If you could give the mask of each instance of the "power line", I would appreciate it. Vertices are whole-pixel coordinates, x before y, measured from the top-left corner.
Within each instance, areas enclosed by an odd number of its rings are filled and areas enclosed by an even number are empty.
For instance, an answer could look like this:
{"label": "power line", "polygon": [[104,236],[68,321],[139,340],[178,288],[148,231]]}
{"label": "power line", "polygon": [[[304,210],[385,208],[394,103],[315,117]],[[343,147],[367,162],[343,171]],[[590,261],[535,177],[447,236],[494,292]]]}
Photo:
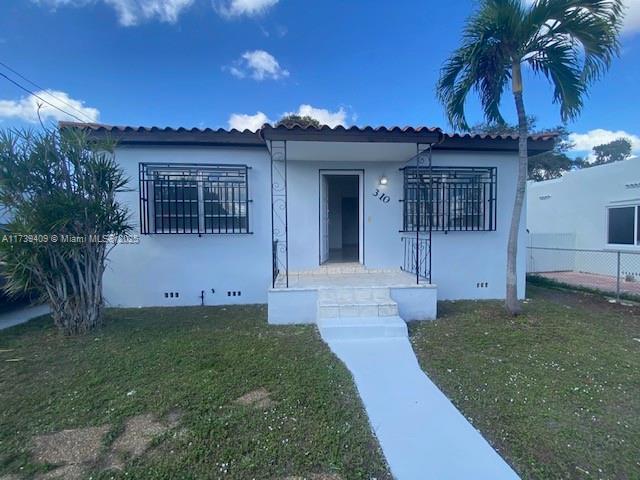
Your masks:
{"label": "power line", "polygon": [[0,75],[19,88],[33,96],[37,98],[48,105],[73,118],[80,122],[84,122],[86,121],[77,116],[66,111],[44,99],[40,96],[20,84],[6,75],[0,71]]}
{"label": "power line", "polygon": [[37,84],[12,68],[8,65],[0,61],[0,65],[27,82],[36,88],[46,93],[51,97],[59,101],[60,102],[86,118],[90,121],[93,120],[83,112],[78,109],[69,103],[51,93],[45,88]]}

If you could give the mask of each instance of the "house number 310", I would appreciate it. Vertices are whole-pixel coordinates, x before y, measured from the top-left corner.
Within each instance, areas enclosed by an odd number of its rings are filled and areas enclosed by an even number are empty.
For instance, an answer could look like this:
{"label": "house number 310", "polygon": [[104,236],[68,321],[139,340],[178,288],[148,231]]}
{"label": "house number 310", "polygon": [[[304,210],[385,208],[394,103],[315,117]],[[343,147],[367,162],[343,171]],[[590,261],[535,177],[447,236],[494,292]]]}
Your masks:
{"label": "house number 310", "polygon": [[389,195],[386,194],[379,191],[381,190],[377,189],[376,189],[373,195],[374,197],[378,198],[381,202],[385,203],[385,204],[390,202],[390,198]]}

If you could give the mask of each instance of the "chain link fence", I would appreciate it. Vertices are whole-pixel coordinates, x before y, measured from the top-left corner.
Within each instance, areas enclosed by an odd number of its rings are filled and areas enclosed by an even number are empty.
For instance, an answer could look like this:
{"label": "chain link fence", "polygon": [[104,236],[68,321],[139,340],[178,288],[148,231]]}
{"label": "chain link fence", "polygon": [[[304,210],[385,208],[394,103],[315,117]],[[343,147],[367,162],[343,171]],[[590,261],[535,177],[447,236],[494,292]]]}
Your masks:
{"label": "chain link fence", "polygon": [[[548,241],[543,241],[543,246],[531,245],[527,248],[527,274],[536,276],[572,286],[614,294],[619,298],[623,296],[636,297],[640,298],[640,253],[614,250],[578,249],[561,246],[550,247]],[[566,239],[561,243],[570,243]]]}

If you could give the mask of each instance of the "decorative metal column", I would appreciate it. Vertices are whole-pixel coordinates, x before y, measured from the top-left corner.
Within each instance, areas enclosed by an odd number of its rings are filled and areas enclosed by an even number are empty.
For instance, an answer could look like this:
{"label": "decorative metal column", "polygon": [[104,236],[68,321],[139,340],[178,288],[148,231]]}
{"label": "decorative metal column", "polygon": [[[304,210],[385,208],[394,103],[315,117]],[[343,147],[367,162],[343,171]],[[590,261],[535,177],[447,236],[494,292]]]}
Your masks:
{"label": "decorative metal column", "polygon": [[286,141],[270,140],[271,160],[271,196],[272,242],[272,263],[273,267],[272,286],[289,288],[288,263],[288,224],[287,177],[287,148]]}
{"label": "decorative metal column", "polygon": [[[431,262],[433,215],[432,209],[433,203],[432,172],[432,144],[421,144],[419,143],[415,145],[417,149],[416,160],[416,166],[417,190],[418,200],[416,204],[417,214],[415,247],[416,275],[416,283],[420,283],[420,277],[426,275],[428,282],[431,283]],[[421,216],[422,198],[424,195],[425,218],[427,225],[420,225]],[[428,174],[428,186],[424,184],[423,174]],[[424,232],[428,237],[425,239],[420,237]]]}

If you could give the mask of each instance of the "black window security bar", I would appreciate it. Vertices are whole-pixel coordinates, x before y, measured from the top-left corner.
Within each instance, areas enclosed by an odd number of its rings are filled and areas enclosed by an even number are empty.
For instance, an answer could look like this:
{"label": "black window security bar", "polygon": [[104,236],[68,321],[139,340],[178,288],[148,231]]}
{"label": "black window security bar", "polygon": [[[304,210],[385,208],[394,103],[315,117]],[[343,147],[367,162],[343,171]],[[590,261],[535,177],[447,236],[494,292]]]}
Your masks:
{"label": "black window security bar", "polygon": [[433,166],[429,168],[418,168],[407,165],[404,169],[404,200],[403,230],[407,232],[424,231],[492,231],[496,229],[496,205],[497,171],[496,167],[445,167]]}
{"label": "black window security bar", "polygon": [[139,168],[140,190],[140,222],[142,234],[238,234],[249,233],[248,167],[244,165],[200,164],[168,164],[140,163]]}

